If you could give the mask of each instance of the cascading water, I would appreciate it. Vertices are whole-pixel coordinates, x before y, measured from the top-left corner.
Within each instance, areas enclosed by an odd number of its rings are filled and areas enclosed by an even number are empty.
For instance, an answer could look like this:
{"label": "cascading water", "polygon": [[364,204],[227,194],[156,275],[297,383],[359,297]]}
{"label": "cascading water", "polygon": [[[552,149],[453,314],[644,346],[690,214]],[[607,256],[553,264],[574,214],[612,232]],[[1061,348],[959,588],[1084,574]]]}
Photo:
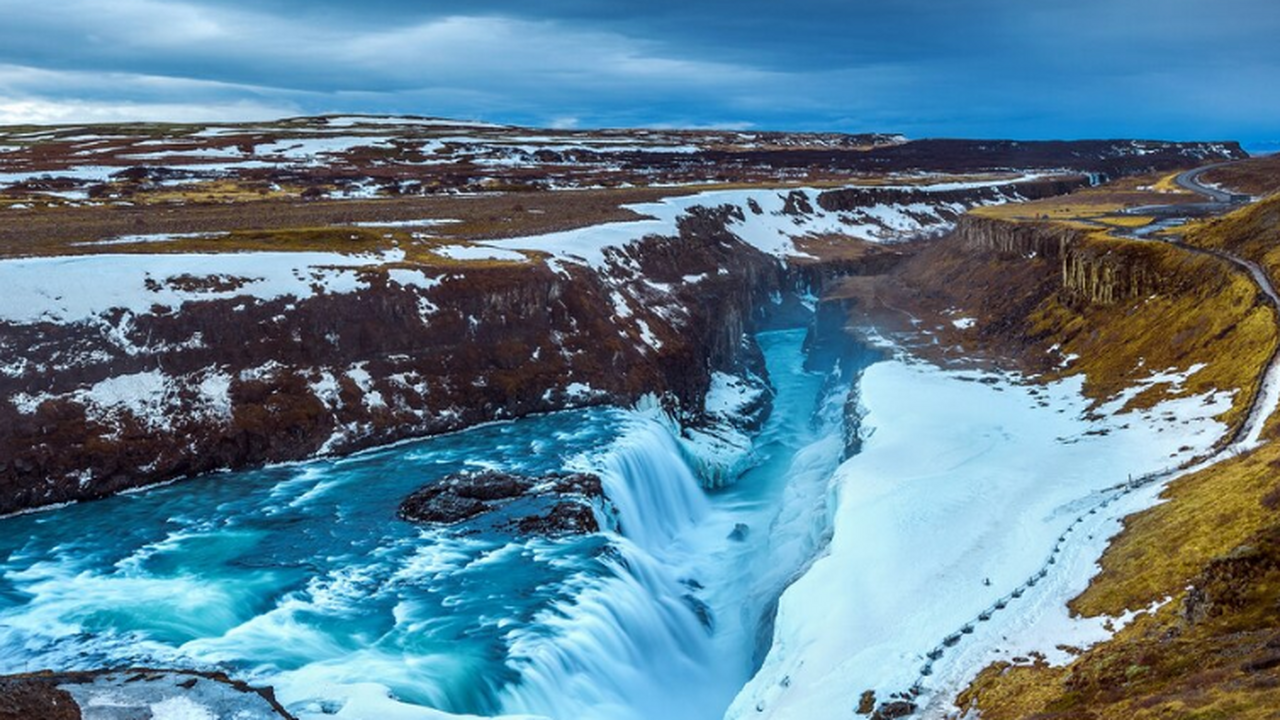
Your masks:
{"label": "cascading water", "polygon": [[505,688],[504,710],[553,717],[590,719],[707,718],[714,709],[690,692],[699,681],[717,673],[710,649],[708,628],[704,627],[686,600],[690,590],[674,580],[666,569],[641,550],[624,543],[606,563],[614,575],[606,581],[591,583],[567,605],[548,609],[534,624],[513,633],[508,664],[520,672],[520,681]]}
{"label": "cascading water", "polygon": [[[668,422],[654,414],[600,409],[569,412],[470,430],[341,460],[206,477],[132,495],[0,521],[0,673],[130,664],[224,669],[254,682],[272,685],[289,709],[301,718],[440,718],[440,712],[488,715],[519,713],[553,718],[703,720],[719,717],[751,673],[762,614],[821,542],[823,496],[842,449],[838,423],[811,423],[823,378],[803,370],[801,330],[760,336],[777,393],[774,414],[756,441],[760,462],[733,486],[709,496],[702,491]],[[585,468],[600,474],[622,532],[556,539],[458,534],[447,528],[421,528],[394,519],[394,508],[405,495],[434,478],[477,466],[533,474]]]}
{"label": "cascading water", "polygon": [[633,417],[602,458],[585,460],[583,468],[597,472],[617,514],[621,534],[600,555],[606,575],[585,574],[570,581],[582,585],[567,601],[549,606],[528,625],[511,631],[507,664],[521,678],[503,691],[504,711],[589,720],[621,720],[663,717],[676,720],[708,717],[708,709],[679,690],[716,672],[710,652],[709,631],[698,614],[699,602],[660,559],[676,538],[705,518],[710,507],[668,426],[656,416]]}
{"label": "cascading water", "polygon": [[767,333],[759,337],[776,391],[773,414],[757,439],[758,464],[730,487],[705,497],[667,425],[655,418],[638,421],[596,468],[619,511],[623,537],[615,543],[614,577],[534,624],[531,641],[513,643],[513,665],[521,668],[522,681],[507,687],[506,711],[544,714],[554,718],[663,718],[686,720],[718,719],[757,666],[773,602],[823,543],[830,522],[825,507],[828,481],[843,455],[843,393],[833,393],[821,407],[823,376],[804,371],[803,331]]}
{"label": "cascading water", "polygon": [[622,535],[649,552],[660,552],[679,534],[704,518],[709,510],[708,502],[692,470],[685,461],[679,446],[668,427],[657,419],[646,418],[634,423],[614,444],[613,448],[596,470],[600,474],[606,495],[619,513]]}

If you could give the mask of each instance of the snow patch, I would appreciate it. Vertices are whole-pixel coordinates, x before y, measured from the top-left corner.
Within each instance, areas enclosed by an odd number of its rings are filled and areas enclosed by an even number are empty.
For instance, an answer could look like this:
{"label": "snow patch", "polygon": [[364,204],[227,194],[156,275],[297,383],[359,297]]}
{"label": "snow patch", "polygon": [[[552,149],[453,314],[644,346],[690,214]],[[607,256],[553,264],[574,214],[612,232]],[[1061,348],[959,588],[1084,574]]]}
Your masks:
{"label": "snow patch", "polygon": [[[696,207],[711,208],[731,207],[735,211],[728,228],[745,243],[777,258],[809,257],[795,247],[795,238],[817,235],[849,235],[875,242],[892,242],[920,234],[931,234],[949,228],[955,217],[966,208],[961,204],[921,202],[872,206],[839,213],[825,211],[816,202],[822,191],[813,187],[791,190],[717,190],[624,206],[646,219],[610,223],[528,237],[487,241],[482,242],[495,247],[546,252],[560,259],[600,268],[606,264],[608,249],[621,247],[648,236],[672,236],[678,234],[679,220]],[[1018,180],[995,180],[972,184],[977,187],[1007,184]],[[924,191],[954,189],[944,185],[912,188]],[[788,208],[788,197],[803,200]]]}
{"label": "snow patch", "polygon": [[150,708],[152,720],[217,720],[215,714],[206,706],[195,702],[186,697],[176,696],[151,704]]}
{"label": "snow patch", "polygon": [[98,408],[100,417],[108,417],[121,409],[126,410],[150,427],[160,429],[167,429],[170,425],[168,415],[165,411],[167,395],[171,392],[170,377],[159,370],[110,377],[72,395],[80,402]]}
{"label": "snow patch", "polygon": [[207,408],[213,416],[230,419],[232,415],[232,406],[230,394],[231,377],[225,373],[219,372],[212,372],[205,377],[198,386]]}
{"label": "snow patch", "polygon": [[526,260],[526,256],[520,252],[481,245],[448,245],[432,248],[432,253],[451,259],[461,261],[479,261],[490,260],[516,262],[522,262]]}

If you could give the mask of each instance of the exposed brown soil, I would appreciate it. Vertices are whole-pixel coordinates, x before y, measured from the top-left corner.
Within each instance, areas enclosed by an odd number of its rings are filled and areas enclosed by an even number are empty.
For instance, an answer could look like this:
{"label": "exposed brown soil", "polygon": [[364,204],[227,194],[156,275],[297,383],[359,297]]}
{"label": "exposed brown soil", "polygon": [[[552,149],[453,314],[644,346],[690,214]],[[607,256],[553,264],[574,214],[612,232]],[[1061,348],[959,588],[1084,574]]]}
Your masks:
{"label": "exposed brown soil", "polygon": [[82,716],[79,707],[69,693],[56,687],[57,683],[43,676],[0,677],[0,720],[80,720]]}
{"label": "exposed brown soil", "polygon": [[[170,206],[100,206],[6,211],[0,230],[0,257],[65,254],[91,254],[122,249],[115,246],[93,246],[93,242],[119,236],[146,234],[177,234],[342,226],[363,222],[390,222],[433,218],[460,222],[420,228],[433,236],[481,239],[538,234],[640,217],[620,206],[691,192],[687,189],[621,189],[573,191],[519,195],[492,195],[469,197],[424,197],[377,200],[316,201],[260,200],[232,204],[194,203]],[[145,247],[146,252],[168,252],[186,246],[152,242]]]}
{"label": "exposed brown soil", "polygon": [[1218,184],[1231,191],[1258,196],[1270,195],[1280,191],[1280,154],[1274,154],[1249,159],[1207,171],[1203,177],[1207,182]]}
{"label": "exposed brown soil", "polygon": [[224,686],[236,692],[259,697],[284,720],[294,720],[293,716],[278,702],[272,689],[255,687],[230,677],[223,672],[178,671],[144,668],[117,668],[91,671],[53,672],[48,671],[0,676],[0,720],[81,720],[81,709],[70,694],[58,686],[92,683],[104,678],[121,677],[125,683],[142,682],[164,676],[180,675],[206,679]]}

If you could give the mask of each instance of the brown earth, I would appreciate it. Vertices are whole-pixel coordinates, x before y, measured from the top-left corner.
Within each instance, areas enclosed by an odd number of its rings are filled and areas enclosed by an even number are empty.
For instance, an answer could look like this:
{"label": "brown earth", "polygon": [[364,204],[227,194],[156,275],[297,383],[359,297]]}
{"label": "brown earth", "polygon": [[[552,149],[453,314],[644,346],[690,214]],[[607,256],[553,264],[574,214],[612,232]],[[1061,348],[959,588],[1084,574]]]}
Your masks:
{"label": "brown earth", "polygon": [[[647,202],[691,191],[674,189],[619,189],[571,191],[525,195],[489,195],[473,197],[434,197],[306,202],[286,199],[258,200],[234,203],[189,203],[171,206],[94,206],[6,211],[0,230],[0,257],[87,254],[136,251],[156,252],[236,250],[245,243],[239,238],[197,246],[194,242],[150,243],[144,246],[95,246],[94,242],[125,235],[211,233],[347,226],[362,222],[390,222],[427,219],[456,220],[460,222],[419,228],[433,237],[483,239],[529,235],[573,229],[606,222],[636,219],[638,214],[620,207],[625,204]],[[316,243],[293,242],[277,249],[316,249]],[[380,235],[377,228],[369,228],[365,233]]]}
{"label": "brown earth", "polygon": [[215,683],[230,692],[228,697],[245,696],[253,699],[252,707],[268,709],[284,720],[293,720],[293,716],[279,703],[271,689],[254,687],[219,672],[179,671],[144,668],[119,668],[91,671],[53,672],[49,671],[0,676],[0,720],[79,720],[83,717],[80,707],[70,693],[59,687],[92,683],[102,680],[121,683],[126,692],[130,683],[143,683],[163,677],[188,677],[188,681],[176,684],[178,690],[193,687],[197,678]]}
{"label": "brown earth", "polygon": [[1280,155],[1273,154],[1253,158],[1207,171],[1203,176],[1204,181],[1220,185],[1235,192],[1250,194],[1256,196],[1267,196],[1280,191]]}

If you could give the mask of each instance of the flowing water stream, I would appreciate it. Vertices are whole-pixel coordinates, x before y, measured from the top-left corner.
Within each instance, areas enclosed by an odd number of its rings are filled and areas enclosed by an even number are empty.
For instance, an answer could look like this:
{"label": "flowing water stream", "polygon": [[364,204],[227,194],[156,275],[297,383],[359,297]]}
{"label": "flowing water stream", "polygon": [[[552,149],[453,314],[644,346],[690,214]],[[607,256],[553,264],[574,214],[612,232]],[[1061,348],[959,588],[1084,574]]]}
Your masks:
{"label": "flowing water stream", "polygon": [[[726,491],[703,492],[669,423],[655,414],[606,408],[572,411],[487,426],[346,458],[209,476],[115,498],[0,520],[0,673],[126,665],[214,668],[275,688],[282,701],[301,718],[438,718],[440,712],[477,715],[530,714],[566,720],[717,719],[754,670],[772,601],[823,542],[827,483],[843,452],[839,398],[823,392],[824,376],[803,370],[803,331],[789,330],[759,336],[777,394],[773,414],[757,439],[758,463]],[[417,526],[395,519],[396,506],[414,489],[450,473],[480,467],[532,474],[568,469],[597,471],[619,514],[622,532],[560,539],[526,538]]]}

